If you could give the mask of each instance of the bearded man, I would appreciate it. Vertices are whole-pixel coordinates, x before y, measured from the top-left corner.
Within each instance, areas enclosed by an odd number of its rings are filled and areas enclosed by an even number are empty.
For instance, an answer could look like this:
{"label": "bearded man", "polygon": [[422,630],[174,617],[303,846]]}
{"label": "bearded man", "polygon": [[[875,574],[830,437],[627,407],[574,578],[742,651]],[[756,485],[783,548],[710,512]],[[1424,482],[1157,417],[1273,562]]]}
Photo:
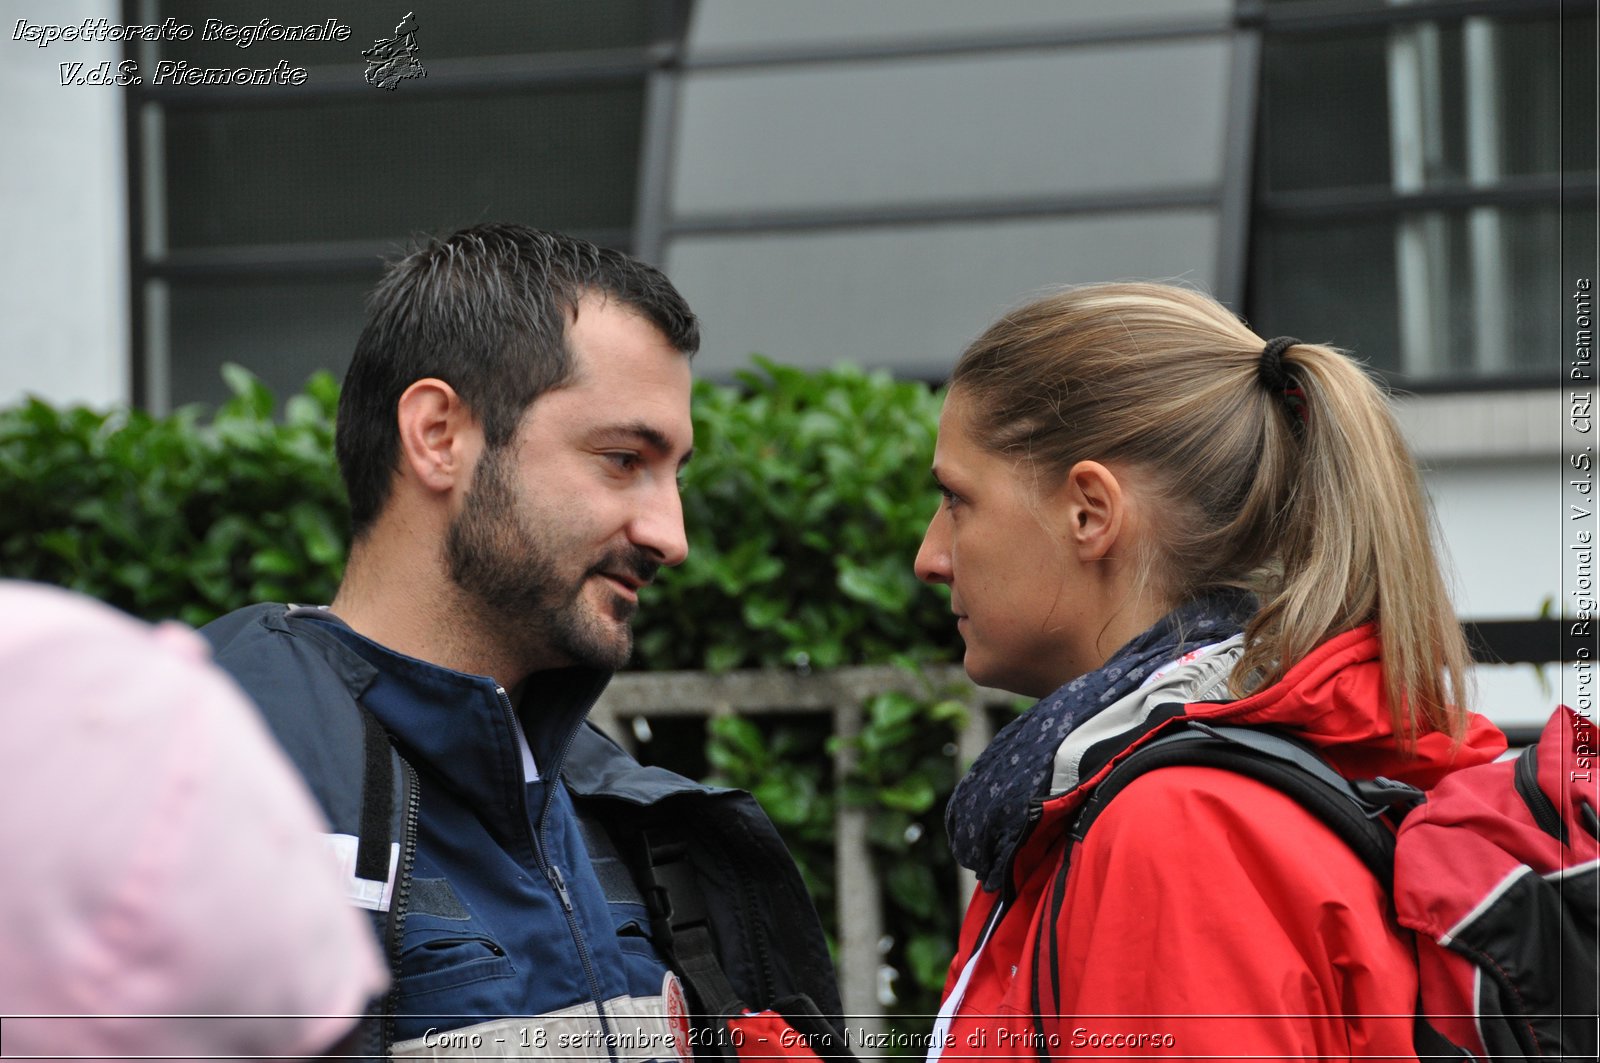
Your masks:
{"label": "bearded man", "polygon": [[690,357],[700,342],[695,316],[667,279],[647,264],[569,237],[503,224],[479,226],[428,243],[391,266],[376,290],[341,393],[335,447],[350,500],[353,542],[344,578],[330,607],[256,605],[206,627],[219,661],[255,699],[321,803],[352,902],[368,909],[395,975],[389,995],[373,1004],[357,1053],[373,1056],[650,1060],[723,1055],[726,1017],[775,1005],[825,1033],[816,1011],[839,1012],[832,967],[812,906],[787,851],[749,795],[712,789],[635,762],[586,722],[587,712],[629,652],[639,590],[688,554],[677,477],[692,452]]}

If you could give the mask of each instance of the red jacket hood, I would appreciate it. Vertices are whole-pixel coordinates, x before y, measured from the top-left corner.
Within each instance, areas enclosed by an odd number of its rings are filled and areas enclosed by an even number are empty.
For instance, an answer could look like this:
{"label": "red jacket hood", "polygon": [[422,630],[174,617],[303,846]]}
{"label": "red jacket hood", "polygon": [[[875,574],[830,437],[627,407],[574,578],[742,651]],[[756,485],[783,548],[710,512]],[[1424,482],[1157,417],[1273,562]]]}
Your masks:
{"label": "red jacket hood", "polygon": [[1318,747],[1343,776],[1354,779],[1384,776],[1427,789],[1437,785],[1450,771],[1493,760],[1507,749],[1503,733],[1482,715],[1470,713],[1465,734],[1459,742],[1436,730],[1422,733],[1411,751],[1399,750],[1384,691],[1377,627],[1367,624],[1330,639],[1289,670],[1281,681],[1237,702],[1191,704],[1187,715],[1192,718],[1285,728]]}
{"label": "red jacket hood", "polygon": [[[1379,641],[1375,625],[1368,624],[1331,638],[1290,669],[1282,680],[1246,698],[1232,701],[1181,701],[1155,693],[1150,696],[1181,712],[1150,705],[1127,714],[1128,729],[1122,736],[1121,747],[1107,757],[1092,756],[1094,767],[1081,764],[1089,749],[1080,748],[1075,756],[1067,752],[1074,741],[1099,749],[1118,741],[1114,736],[1089,733],[1090,726],[1069,734],[1057,757],[1076,761],[1082,773],[1044,801],[1038,822],[1019,847],[1014,859],[1021,865],[1046,858],[1057,834],[1037,827],[1066,820],[1106,774],[1132,750],[1190,719],[1281,729],[1313,745],[1346,778],[1356,780],[1384,777],[1429,790],[1454,770],[1492,761],[1506,750],[1506,740],[1498,728],[1479,714],[1470,714],[1461,741],[1434,730],[1419,735],[1411,751],[1399,749],[1384,693]],[[1088,722],[1114,723],[1097,715]]]}

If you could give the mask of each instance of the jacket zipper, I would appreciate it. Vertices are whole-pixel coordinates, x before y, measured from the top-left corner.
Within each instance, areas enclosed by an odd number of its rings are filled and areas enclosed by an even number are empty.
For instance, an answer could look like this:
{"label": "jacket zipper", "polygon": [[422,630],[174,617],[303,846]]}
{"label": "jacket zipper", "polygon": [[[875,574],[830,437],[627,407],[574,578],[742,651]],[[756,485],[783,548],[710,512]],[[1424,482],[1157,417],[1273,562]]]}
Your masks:
{"label": "jacket zipper", "polygon": [[1527,747],[1518,757],[1514,770],[1514,786],[1536,823],[1543,831],[1564,844],[1568,843],[1567,832],[1561,814],[1539,786],[1537,775],[1537,745]]}
{"label": "jacket zipper", "polygon": [[395,892],[391,899],[387,949],[391,962],[391,989],[385,996],[383,1028],[383,1043],[380,1047],[380,1058],[388,1058],[389,1046],[395,1043],[397,998],[401,972],[401,941],[408,912],[409,892],[415,857],[420,798],[418,777],[414,768],[403,758],[398,758],[403,767],[405,809],[399,866],[396,875]]}
{"label": "jacket zipper", "polygon": [[[548,812],[555,788],[560,785],[560,768],[576,736],[575,730],[568,734],[554,763],[548,772],[540,769],[546,788],[536,824],[528,819],[525,782],[518,789],[524,820],[530,827],[529,839],[536,864],[557,895],[578,953],[596,1010],[597,1018],[611,1063],[619,1063],[591,954],[560,866],[545,858],[548,851]],[[496,689],[503,710],[520,742],[527,742],[505,689],[497,685]]]}
{"label": "jacket zipper", "polygon": [[1000,893],[1000,904],[1008,905],[1017,898],[1017,888],[1014,880],[1015,858],[1017,853],[1021,851],[1042,819],[1044,800],[1035,798],[1030,801],[1026,809],[1024,826],[1011,850],[1011,858]]}

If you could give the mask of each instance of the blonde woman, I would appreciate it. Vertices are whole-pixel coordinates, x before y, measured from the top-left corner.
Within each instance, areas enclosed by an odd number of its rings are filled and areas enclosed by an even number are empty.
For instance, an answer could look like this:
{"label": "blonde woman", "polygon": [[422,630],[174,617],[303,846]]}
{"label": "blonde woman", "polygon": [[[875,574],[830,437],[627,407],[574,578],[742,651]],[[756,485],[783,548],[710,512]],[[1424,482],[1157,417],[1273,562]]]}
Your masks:
{"label": "blonde woman", "polygon": [[959,359],[943,411],[933,471],[943,496],[915,562],[920,579],[948,586],[972,679],[1042,700],[998,734],[954,793],[947,816],[953,850],[982,881],[965,919],[930,1057],[1409,1058],[1417,987],[1412,945],[1390,919],[1385,891],[1352,850],[1296,801],[1261,782],[1211,767],[1169,767],[1145,774],[1121,792],[1080,840],[1067,837],[1073,812],[1110,763],[1184,717],[1279,728],[1311,744],[1348,778],[1383,775],[1429,788],[1451,769],[1490,760],[1505,748],[1502,735],[1463,707],[1469,657],[1439,569],[1417,472],[1379,389],[1349,357],[1326,346],[1259,337],[1215,301],[1190,290],[1147,283],[1081,286],[1034,302],[997,321]]}

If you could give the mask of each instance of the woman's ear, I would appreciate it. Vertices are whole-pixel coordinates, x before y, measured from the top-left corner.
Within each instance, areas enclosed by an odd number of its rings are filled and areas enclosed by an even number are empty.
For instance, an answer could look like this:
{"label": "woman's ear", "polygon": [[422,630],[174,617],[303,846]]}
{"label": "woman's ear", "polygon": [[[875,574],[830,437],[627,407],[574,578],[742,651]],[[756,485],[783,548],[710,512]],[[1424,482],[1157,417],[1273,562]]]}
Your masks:
{"label": "woman's ear", "polygon": [[445,492],[458,485],[466,486],[481,445],[481,434],[476,419],[453,388],[442,380],[426,378],[414,382],[403,392],[397,404],[401,468],[428,491]]}
{"label": "woman's ear", "polygon": [[1058,502],[1065,520],[1064,539],[1076,549],[1080,561],[1095,561],[1110,556],[1124,528],[1127,500],[1121,483],[1111,469],[1096,461],[1080,461],[1071,468],[1058,490]]}

